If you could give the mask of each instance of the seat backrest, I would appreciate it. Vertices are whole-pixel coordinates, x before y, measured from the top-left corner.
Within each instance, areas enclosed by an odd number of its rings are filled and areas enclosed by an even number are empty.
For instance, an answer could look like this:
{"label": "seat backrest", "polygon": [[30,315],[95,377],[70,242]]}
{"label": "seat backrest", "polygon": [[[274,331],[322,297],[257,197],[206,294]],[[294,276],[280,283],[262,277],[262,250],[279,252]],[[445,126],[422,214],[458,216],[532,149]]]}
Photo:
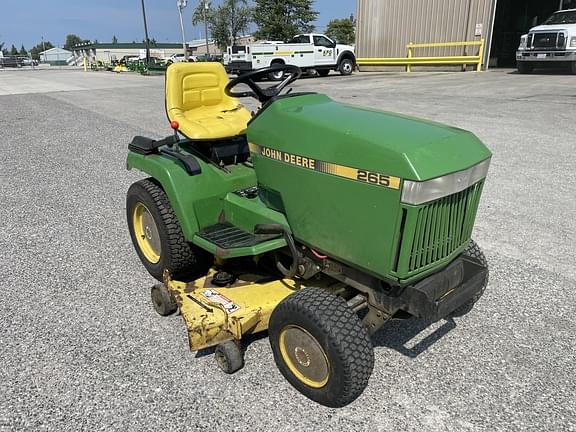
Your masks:
{"label": "seat backrest", "polygon": [[173,120],[174,115],[199,107],[219,105],[229,109],[237,105],[239,101],[226,95],[224,89],[229,80],[222,63],[214,62],[183,62],[170,65],[166,72],[166,109],[169,119]]}

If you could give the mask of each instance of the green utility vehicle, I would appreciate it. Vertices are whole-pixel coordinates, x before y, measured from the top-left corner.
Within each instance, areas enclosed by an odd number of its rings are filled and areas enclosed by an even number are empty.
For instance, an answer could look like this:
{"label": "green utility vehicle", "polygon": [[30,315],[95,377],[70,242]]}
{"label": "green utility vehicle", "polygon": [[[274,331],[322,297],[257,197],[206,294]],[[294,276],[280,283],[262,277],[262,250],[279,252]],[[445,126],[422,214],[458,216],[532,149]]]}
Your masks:
{"label": "green utility vehicle", "polygon": [[[301,393],[325,406],[340,407],[356,399],[367,385],[375,361],[370,336],[389,319],[415,317],[432,321],[468,313],[484,291],[488,281],[486,257],[470,237],[492,153],[470,132],[406,116],[340,103],[318,93],[281,92],[302,74],[297,66],[279,65],[248,73],[230,81],[220,63],[180,63],[169,66],[166,76],[166,110],[174,134],[160,141],[136,136],[129,146],[127,166],[144,172],[150,177],[131,185],[127,197],[127,219],[135,249],[148,272],[161,282],[152,288],[153,306],[163,316],[179,310],[187,328],[192,351],[215,346],[215,357],[221,369],[230,374],[243,367],[242,337],[268,329],[275,361],[283,375]],[[273,87],[261,88],[257,79],[280,72],[286,77]],[[254,97],[262,104],[256,113],[249,113],[237,100],[242,97]],[[242,83],[250,90],[234,90]]]}

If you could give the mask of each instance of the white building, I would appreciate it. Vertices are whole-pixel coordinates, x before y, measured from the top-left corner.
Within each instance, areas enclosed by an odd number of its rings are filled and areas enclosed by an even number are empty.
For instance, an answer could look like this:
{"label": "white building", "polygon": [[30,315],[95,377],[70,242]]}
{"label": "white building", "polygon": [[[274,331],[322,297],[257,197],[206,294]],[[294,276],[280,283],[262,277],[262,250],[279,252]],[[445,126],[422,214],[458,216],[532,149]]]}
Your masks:
{"label": "white building", "polygon": [[47,63],[54,65],[65,65],[69,63],[73,57],[72,52],[61,48],[51,48],[51,49],[44,51],[39,54],[40,58],[40,62]]}

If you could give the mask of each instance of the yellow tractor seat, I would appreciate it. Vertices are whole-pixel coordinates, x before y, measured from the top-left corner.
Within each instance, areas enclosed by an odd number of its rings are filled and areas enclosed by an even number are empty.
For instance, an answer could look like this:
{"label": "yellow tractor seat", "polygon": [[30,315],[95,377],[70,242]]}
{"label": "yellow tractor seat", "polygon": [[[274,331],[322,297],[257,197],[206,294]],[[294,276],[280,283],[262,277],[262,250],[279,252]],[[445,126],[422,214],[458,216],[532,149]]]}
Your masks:
{"label": "yellow tractor seat", "polygon": [[166,109],[169,120],[178,122],[179,126],[178,130],[189,139],[197,139],[201,140],[225,138],[244,134],[251,115],[236,98],[229,97],[223,91],[229,80],[224,68],[221,63],[211,62],[185,63],[173,63],[168,67],[166,73]]}

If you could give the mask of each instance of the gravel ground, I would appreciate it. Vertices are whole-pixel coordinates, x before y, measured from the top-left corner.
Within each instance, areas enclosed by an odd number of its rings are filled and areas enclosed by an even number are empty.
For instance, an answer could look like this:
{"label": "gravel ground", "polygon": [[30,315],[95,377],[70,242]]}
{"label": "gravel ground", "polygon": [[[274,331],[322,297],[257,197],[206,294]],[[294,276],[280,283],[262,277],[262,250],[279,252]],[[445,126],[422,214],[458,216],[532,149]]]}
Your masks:
{"label": "gravel ground", "polygon": [[453,321],[442,321],[431,326],[417,320],[388,323],[374,338],[376,363],[368,388],[356,402],[340,410],[319,407],[295,391],[277,372],[266,337],[252,340],[247,349],[245,368],[231,377],[219,372],[211,355],[196,356],[188,351],[186,333],[179,317],[160,318],[150,306],[149,288],[153,282],[136,258],[125,223],[125,193],[130,184],[143,176],[125,170],[126,144],[136,134],[160,137],[169,134],[163,108],[163,78],[47,69],[47,71],[0,71],[0,180],[1,266],[5,269],[1,287],[0,320],[0,431],[23,430],[247,430],[464,431],[576,430],[575,347],[576,314],[575,219],[576,77],[557,74],[522,76],[506,71],[471,73],[357,74],[348,78],[302,79],[296,89],[321,91],[339,100],[420,116],[472,130],[494,151],[494,158],[474,233],[491,263],[491,278],[487,293],[470,315]]}

